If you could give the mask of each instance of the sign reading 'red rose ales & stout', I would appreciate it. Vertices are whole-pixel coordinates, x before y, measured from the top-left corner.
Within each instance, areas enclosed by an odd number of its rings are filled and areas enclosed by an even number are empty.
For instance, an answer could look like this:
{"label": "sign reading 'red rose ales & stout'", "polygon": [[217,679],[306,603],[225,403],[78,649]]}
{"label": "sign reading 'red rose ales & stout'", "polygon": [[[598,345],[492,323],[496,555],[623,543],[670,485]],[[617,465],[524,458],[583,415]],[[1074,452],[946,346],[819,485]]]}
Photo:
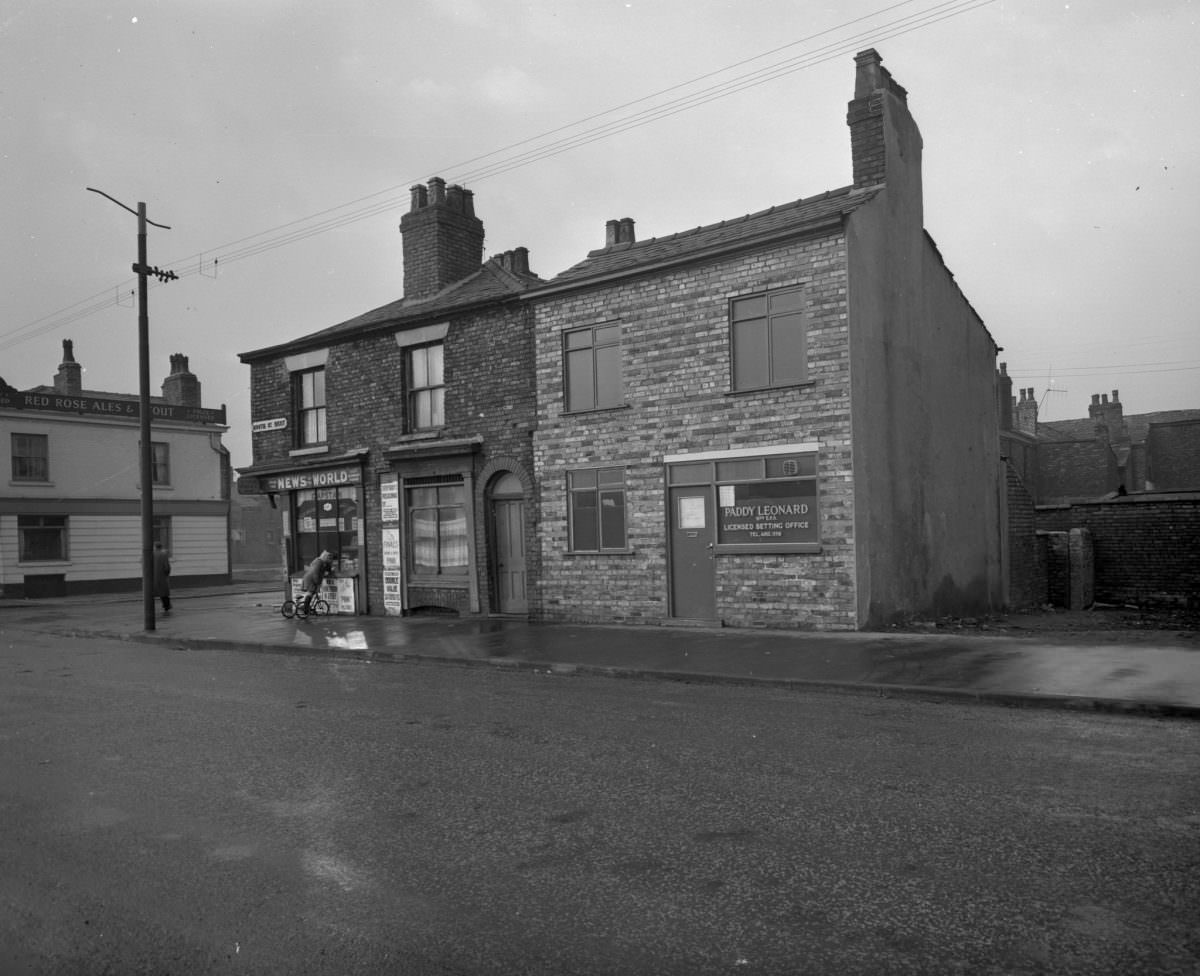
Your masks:
{"label": "sign reading 'red rose ales & stout'", "polygon": [[717,543],[722,544],[814,544],[819,543],[816,480],[800,481],[772,481],[719,486],[718,527]]}

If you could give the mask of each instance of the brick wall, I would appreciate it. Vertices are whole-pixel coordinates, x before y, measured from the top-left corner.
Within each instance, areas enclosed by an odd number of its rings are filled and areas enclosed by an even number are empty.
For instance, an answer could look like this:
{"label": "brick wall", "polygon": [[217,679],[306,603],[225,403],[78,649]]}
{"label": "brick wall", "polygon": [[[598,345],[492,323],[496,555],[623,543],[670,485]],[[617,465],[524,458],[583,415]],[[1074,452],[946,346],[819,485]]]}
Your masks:
{"label": "brick wall", "polygon": [[1171,423],[1152,423],[1149,427],[1145,449],[1146,459],[1146,480],[1157,490],[1183,491],[1188,490],[1200,490],[1200,421],[1182,421]]}
{"label": "brick wall", "polygon": [[1117,460],[1111,448],[1101,439],[1082,441],[1043,441],[1038,445],[1039,483],[1039,502],[1046,504],[1078,498],[1098,497],[1116,490],[1120,482]]}
{"label": "brick wall", "polygon": [[[534,440],[535,466],[542,476],[539,536],[543,563],[539,594],[539,615],[550,620],[660,621],[668,616],[667,535],[663,457],[668,454],[762,447],[808,441],[818,441],[822,552],[817,554],[719,555],[716,560],[717,613],[728,625],[852,629],[856,626],[848,374],[845,240],[838,234],[666,271],[659,274],[536,300],[538,427]],[[805,289],[810,324],[808,353],[810,380],[805,386],[743,394],[730,394],[729,298],[797,284]],[[626,465],[628,554],[582,555],[568,554],[566,472],[570,467],[590,465]],[[624,408],[564,415],[562,329],[610,321],[621,322]]]}
{"label": "brick wall", "polygon": [[1063,531],[1078,527],[1089,530],[1093,542],[1096,600],[1104,603],[1150,605],[1181,605],[1200,597],[1200,492],[1131,495],[1116,499],[1037,509],[1039,529]]}
{"label": "brick wall", "polygon": [[1007,469],[1007,499],[1009,546],[1009,607],[1016,608],[1040,606],[1047,601],[1047,583],[1046,550],[1036,537],[1037,519],[1033,498],[1016,470],[1010,463]]}
{"label": "brick wall", "polygon": [[[534,530],[536,508],[531,439],[534,412],[532,310],[514,303],[453,318],[445,341],[446,425],[429,444],[479,437],[483,446],[466,461],[447,462],[433,457],[408,466],[408,475],[438,473],[465,463],[474,480],[473,517],[475,531],[476,579],[483,612],[496,608],[488,559],[489,546],[486,495],[490,480],[504,470],[514,471],[527,489],[526,532],[527,572],[532,580],[538,572]],[[372,612],[383,613],[382,555],[379,475],[399,469],[386,452],[406,436],[404,350],[397,345],[394,331],[382,331],[341,341],[330,346],[326,370],[328,452],[331,456],[365,448],[363,510],[368,578],[364,581]],[[290,380],[282,357],[252,364],[252,420],[291,416]],[[289,429],[254,434],[254,462],[287,460],[293,431]],[[437,605],[468,610],[463,591],[446,588],[428,597]]]}

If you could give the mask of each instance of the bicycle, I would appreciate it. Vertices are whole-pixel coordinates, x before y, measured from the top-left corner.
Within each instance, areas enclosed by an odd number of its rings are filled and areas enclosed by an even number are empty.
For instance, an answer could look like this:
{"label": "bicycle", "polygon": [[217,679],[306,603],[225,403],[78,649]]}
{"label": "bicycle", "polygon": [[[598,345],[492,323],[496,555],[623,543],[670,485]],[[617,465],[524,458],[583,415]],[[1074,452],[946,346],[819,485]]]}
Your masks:
{"label": "bicycle", "polygon": [[314,597],[305,612],[303,599],[298,600],[292,599],[285,600],[280,608],[281,615],[289,620],[295,617],[305,618],[309,616],[315,616],[326,615],[330,613],[329,603],[321,597]]}

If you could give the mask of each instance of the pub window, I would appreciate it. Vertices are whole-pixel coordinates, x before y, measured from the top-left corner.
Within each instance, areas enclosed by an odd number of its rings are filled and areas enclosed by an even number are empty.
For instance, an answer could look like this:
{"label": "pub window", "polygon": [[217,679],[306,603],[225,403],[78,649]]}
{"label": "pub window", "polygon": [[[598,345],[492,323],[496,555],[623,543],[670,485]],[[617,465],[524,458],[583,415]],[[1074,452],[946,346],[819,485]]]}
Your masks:
{"label": "pub window", "polygon": [[49,482],[49,462],[48,435],[13,433],[11,437],[12,481]]}
{"label": "pub window", "polygon": [[408,353],[409,424],[412,430],[421,430],[445,426],[444,403],[444,343],[435,343],[429,345],[413,348]]}
{"label": "pub window", "polygon": [[414,479],[416,484],[406,482],[406,505],[409,540],[408,561],[413,577],[466,576],[469,564],[466,488],[462,480],[430,479],[441,483],[419,483],[424,479]]}
{"label": "pub window", "polygon": [[297,447],[304,447],[325,444],[327,439],[326,418],[326,372],[324,366],[298,372],[292,374],[296,438]]}
{"label": "pub window", "polygon": [[170,463],[169,444],[164,442],[151,442],[151,451],[152,483],[155,485],[166,486],[170,485]]}
{"label": "pub window", "polygon": [[303,571],[324,550],[334,555],[337,571],[344,576],[358,572],[359,497],[357,488],[352,486],[300,490],[293,493],[293,519],[295,543],[292,570]]}
{"label": "pub window", "polygon": [[19,562],[64,561],[68,559],[68,516],[32,515],[19,515],[17,521]]}
{"label": "pub window", "polygon": [[569,551],[582,553],[627,550],[625,469],[620,467],[582,469],[568,472],[569,518]]}
{"label": "pub window", "polygon": [[794,385],[807,381],[807,317],[804,311],[805,298],[802,289],[786,289],[731,300],[730,307],[732,390],[739,391]]}
{"label": "pub window", "polygon": [[621,367],[620,325],[602,325],[568,331],[563,336],[565,371],[566,407],[567,411],[582,411],[623,406],[624,396]]}
{"label": "pub window", "polygon": [[152,523],[152,543],[161,544],[164,550],[170,554],[173,554],[172,522],[170,516],[153,516]]}

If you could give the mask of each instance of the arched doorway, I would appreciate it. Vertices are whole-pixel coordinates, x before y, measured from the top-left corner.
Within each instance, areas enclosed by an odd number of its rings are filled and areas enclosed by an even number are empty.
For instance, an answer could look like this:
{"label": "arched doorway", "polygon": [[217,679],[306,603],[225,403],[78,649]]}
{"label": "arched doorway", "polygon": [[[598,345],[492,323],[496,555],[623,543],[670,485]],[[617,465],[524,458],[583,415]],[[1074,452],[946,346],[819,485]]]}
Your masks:
{"label": "arched doorway", "polygon": [[526,565],[524,491],[520,479],[512,472],[504,472],[493,481],[490,490],[490,509],[493,545],[493,576],[495,583],[496,603],[495,608],[499,613],[519,614],[528,612]]}

